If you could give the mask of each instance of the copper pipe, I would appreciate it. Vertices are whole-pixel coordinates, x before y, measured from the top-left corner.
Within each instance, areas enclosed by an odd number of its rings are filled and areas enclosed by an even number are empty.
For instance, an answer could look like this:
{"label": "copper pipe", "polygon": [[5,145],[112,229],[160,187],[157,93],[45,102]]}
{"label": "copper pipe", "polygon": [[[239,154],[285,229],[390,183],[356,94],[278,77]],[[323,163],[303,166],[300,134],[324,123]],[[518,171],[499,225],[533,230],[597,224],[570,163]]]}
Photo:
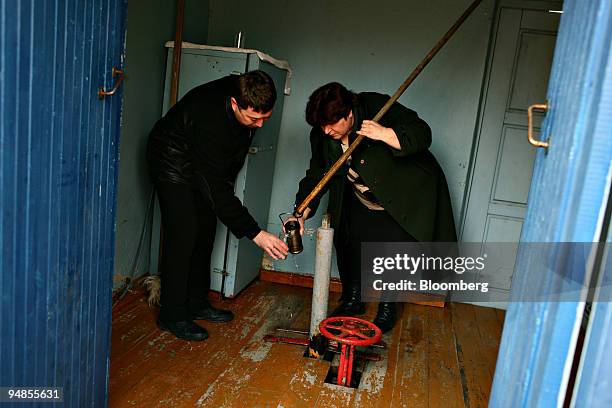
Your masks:
{"label": "copper pipe", "polygon": [[[446,43],[478,5],[483,0],[474,0],[473,2],[453,25],[431,50],[412,72],[375,116],[372,121],[378,122],[393,104],[416,78],[426,66]],[[299,218],[303,213],[310,203],[320,192],[323,188],[346,161],[364,138],[362,135],[358,135],[354,142],[348,148],[344,153],[334,164],[312,191],[296,209],[294,215]]]}
{"label": "copper pipe", "polygon": [[184,22],[184,18],[185,0],[177,0],[177,10],[175,34],[174,41],[171,85],[170,102],[170,106],[173,106],[178,101],[178,92],[182,49],[182,38]]}

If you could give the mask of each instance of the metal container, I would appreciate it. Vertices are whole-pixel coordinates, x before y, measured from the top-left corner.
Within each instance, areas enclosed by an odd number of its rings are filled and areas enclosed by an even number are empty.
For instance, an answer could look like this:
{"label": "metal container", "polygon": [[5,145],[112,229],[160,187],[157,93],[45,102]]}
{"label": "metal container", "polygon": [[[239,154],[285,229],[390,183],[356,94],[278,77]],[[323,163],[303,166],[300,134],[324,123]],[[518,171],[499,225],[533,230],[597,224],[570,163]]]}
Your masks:
{"label": "metal container", "polygon": [[291,220],[284,224],[286,235],[287,245],[289,248],[289,252],[293,254],[300,254],[303,250],[302,238],[300,232],[300,226],[299,222],[295,220]]}

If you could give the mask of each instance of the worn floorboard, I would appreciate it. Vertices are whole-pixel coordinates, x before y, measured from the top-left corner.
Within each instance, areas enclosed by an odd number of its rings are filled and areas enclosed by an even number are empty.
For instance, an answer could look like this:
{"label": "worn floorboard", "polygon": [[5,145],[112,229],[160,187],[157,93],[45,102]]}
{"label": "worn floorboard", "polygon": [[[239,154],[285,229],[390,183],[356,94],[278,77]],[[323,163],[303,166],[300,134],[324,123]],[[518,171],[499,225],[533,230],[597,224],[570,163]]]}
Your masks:
{"label": "worn floorboard", "polygon": [[[448,304],[444,309],[412,304],[402,304],[398,312],[401,319],[393,330],[382,338],[388,344],[382,361],[366,363],[358,390],[323,383],[331,363],[302,357],[305,348],[299,346],[265,343],[262,338],[267,334],[301,337],[295,334],[276,331],[277,327],[299,329],[308,329],[310,316],[310,290],[265,282],[255,282],[235,299],[212,303],[231,310],[237,315],[234,321],[224,324],[202,323],[210,333],[210,338],[203,342],[185,342],[157,329],[155,325],[156,311],[148,306],[141,291],[135,290],[114,306],[109,394],[109,406],[115,407],[367,407],[483,407],[487,405],[504,318],[503,311],[463,304]],[[369,305],[364,318],[372,320],[376,311],[375,305]],[[330,307],[337,305],[338,294],[332,294]]]}
{"label": "worn floorboard", "polygon": [[486,408],[489,395],[489,390],[492,379],[488,364],[482,364],[482,357],[481,353],[483,346],[479,334],[473,306],[464,304],[450,304],[455,336],[455,343],[459,364],[463,391],[467,391],[464,397],[466,398],[470,408]]}
{"label": "worn floorboard", "polygon": [[429,318],[428,307],[409,304],[404,304],[403,323],[399,347],[400,362],[398,368],[398,375],[394,395],[393,406],[404,407],[424,408],[429,406],[429,366],[428,362],[429,346]]}

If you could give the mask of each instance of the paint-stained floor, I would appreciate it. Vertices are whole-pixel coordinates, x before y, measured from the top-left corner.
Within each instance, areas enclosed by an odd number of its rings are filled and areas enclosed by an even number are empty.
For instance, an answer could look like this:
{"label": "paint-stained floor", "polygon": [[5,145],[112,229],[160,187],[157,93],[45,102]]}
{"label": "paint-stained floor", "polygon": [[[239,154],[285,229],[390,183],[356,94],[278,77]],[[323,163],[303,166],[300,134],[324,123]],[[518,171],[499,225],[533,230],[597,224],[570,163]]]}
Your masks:
{"label": "paint-stained floor", "polygon": [[[141,291],[131,292],[113,308],[113,317],[109,401],[110,407],[400,407],[486,407],[491,385],[504,317],[503,311],[463,304],[449,304],[444,308],[405,304],[401,313],[402,318],[393,331],[382,337],[388,346],[381,361],[367,363],[358,389],[349,389],[323,383],[330,363],[302,357],[303,347],[262,341],[265,334],[288,335],[274,330],[280,328],[307,329],[310,316],[310,290],[265,282],[255,282],[235,299],[214,303],[218,306],[230,309],[237,315],[235,321],[223,324],[203,323],[211,337],[203,342],[189,342],[178,340],[168,333],[159,331],[155,325],[156,311],[148,307]],[[375,312],[375,305],[369,305],[366,317],[371,319]],[[333,296],[331,307],[337,303],[337,296]]]}

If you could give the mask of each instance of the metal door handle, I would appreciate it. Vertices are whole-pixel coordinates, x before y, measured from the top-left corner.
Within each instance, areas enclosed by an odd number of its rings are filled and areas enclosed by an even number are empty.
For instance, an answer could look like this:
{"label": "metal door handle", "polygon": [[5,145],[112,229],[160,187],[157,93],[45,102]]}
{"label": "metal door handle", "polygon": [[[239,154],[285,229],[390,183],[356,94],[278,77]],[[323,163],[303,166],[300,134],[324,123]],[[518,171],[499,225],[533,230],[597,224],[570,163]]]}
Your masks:
{"label": "metal door handle", "polygon": [[105,91],[103,87],[99,87],[98,93],[99,99],[104,99],[105,96],[112,96],[116,93],[124,78],[124,71],[116,67],[113,67],[112,72],[112,77],[117,78],[115,83],[113,87],[110,91]]}
{"label": "metal door handle", "polygon": [[548,102],[542,104],[534,104],[528,107],[528,140],[531,145],[535,147],[542,147],[546,149],[549,147],[549,143],[544,141],[536,140],[533,136],[533,110],[535,109],[540,110],[544,112],[548,110]]}

